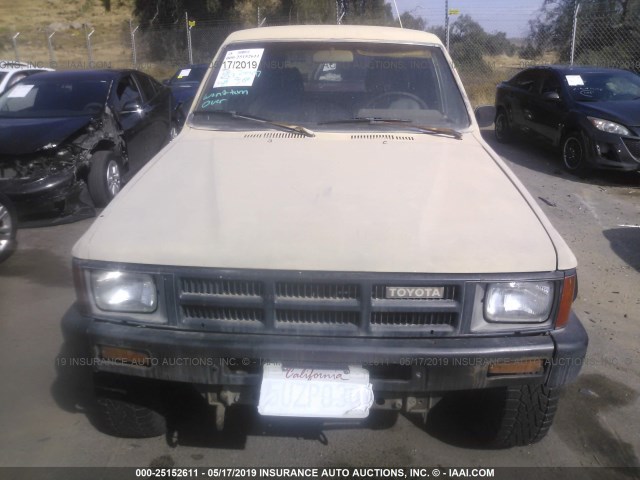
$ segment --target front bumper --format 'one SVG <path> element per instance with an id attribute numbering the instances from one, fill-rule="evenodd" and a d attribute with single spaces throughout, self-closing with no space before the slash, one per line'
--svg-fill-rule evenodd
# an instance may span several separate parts
<path id="1" fill-rule="evenodd" d="M 86 189 L 85 182 L 77 179 L 74 169 L 69 169 L 33 179 L 5 180 L 0 180 L 0 190 L 8 196 L 13 202 L 17 212 L 19 222 L 22 227 L 38 226 L 42 223 L 48 225 L 67 222 L 55 220 L 61 217 L 72 217 L 76 219 L 94 216 L 95 212 L 90 202 Z"/>
<path id="2" fill-rule="evenodd" d="M 599 168 L 624 171 L 635 171 L 640 169 L 640 138 L 634 137 L 624 137 L 594 129 L 590 129 L 591 131 L 587 142 L 589 154 L 589 163 Z"/>
<path id="3" fill-rule="evenodd" d="M 280 362 L 291 365 L 333 368 L 346 365 L 362 365 L 369 370 L 374 391 L 382 392 L 434 394 L 447 391 L 477 389 L 526 383 L 543 383 L 551 387 L 558 387 L 574 379 L 578 374 L 585 358 L 588 341 L 587 334 L 578 318 L 573 313 L 566 327 L 549 334 L 493 337 L 435 338 L 363 338 L 295 336 L 179 331 L 153 327 L 142 327 L 94 320 L 83 316 L 72 306 L 63 319 L 63 329 L 66 338 L 82 339 L 88 357 L 78 363 L 92 365 L 96 371 L 169 381 L 193 383 L 212 390 L 221 387 L 259 387 L 261 379 L 262 365 L 266 362 Z M 489 375 L 488 368 L 492 363 L 527 359 L 544 359 L 544 370 L 538 373 L 522 375 Z M 145 352 L 152 358 L 147 366 L 98 359 L 99 346 L 109 346 Z M 74 365 L 74 359 L 69 359 L 68 365 Z"/>

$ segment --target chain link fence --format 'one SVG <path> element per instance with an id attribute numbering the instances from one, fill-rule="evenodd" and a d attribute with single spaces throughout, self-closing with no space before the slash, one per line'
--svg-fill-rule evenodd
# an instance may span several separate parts
<path id="1" fill-rule="evenodd" d="M 591 14 L 577 8 L 574 28 L 571 24 L 571 18 L 567 19 L 568 28 L 560 32 L 553 32 L 533 46 L 524 39 L 514 40 L 499 32 L 493 32 L 491 26 L 497 12 L 487 11 L 484 17 L 453 14 L 449 19 L 449 50 L 473 104 L 493 104 L 496 83 L 511 77 L 525 67 L 538 64 L 570 63 L 572 57 L 575 64 L 623 68 L 640 71 L 640 13 L 618 12 Z M 192 19 L 187 14 L 175 24 L 140 28 L 134 21 L 123 23 L 107 30 L 94 29 L 90 26 L 76 23 L 63 25 L 56 29 L 45 29 L 16 32 L 0 32 L 0 60 L 19 60 L 38 66 L 62 69 L 105 68 L 135 68 L 148 72 L 160 79 L 169 77 L 179 68 L 190 63 L 209 63 L 222 42 L 231 32 L 248 27 L 240 23 L 231 23 L 208 19 Z M 437 34 L 444 43 L 447 37 L 445 17 L 441 9 L 436 17 L 435 12 L 427 12 L 430 20 L 425 29 Z M 262 18 L 257 14 L 255 25 L 270 26 L 296 23 L 296 18 Z"/>
<path id="2" fill-rule="evenodd" d="M 574 63 L 580 65 L 590 65 L 640 71 L 640 13 L 626 14 L 623 19 L 618 15 L 581 15 L 578 11 L 574 55 Z"/>

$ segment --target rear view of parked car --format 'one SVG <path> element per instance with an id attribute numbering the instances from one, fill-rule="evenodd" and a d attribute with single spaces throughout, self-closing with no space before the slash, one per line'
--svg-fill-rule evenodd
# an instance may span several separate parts
<path id="1" fill-rule="evenodd" d="M 46 212 L 59 217 L 67 217 L 75 213 L 88 202 L 103 208 L 119 191 L 124 182 L 138 170 L 168 142 L 170 122 L 170 91 L 143 72 L 106 70 L 101 71 L 46 72 L 32 76 L 15 85 L 0 97 L 0 188 L 14 203 L 20 220 L 27 220 Z M 83 194 L 87 189 L 89 196 Z"/>
<path id="2" fill-rule="evenodd" d="M 0 60 L 0 94 L 18 82 L 36 73 L 47 71 L 51 71 L 52 69 L 43 67 L 35 66 L 27 63 L 14 61 Z"/>
<path id="3" fill-rule="evenodd" d="M 632 72 L 615 69 L 591 67 L 542 66 L 526 69 L 509 80 L 498 85 L 496 96 L 495 136 L 499 142 L 509 142 L 518 131 L 532 134 L 560 148 L 562 161 L 567 170 L 574 173 L 582 173 L 591 168 L 631 171 L 640 169 L 640 76 Z"/>

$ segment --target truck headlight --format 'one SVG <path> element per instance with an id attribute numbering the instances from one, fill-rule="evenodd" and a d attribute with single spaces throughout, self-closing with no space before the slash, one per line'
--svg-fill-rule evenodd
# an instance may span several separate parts
<path id="1" fill-rule="evenodd" d="M 147 274 L 133 273 L 118 271 L 92 271 L 90 275 L 91 279 L 91 289 L 96 306 L 104 311 L 143 313 L 150 313 L 155 311 L 157 307 L 157 298 L 156 287 L 153 277 Z"/>
<path id="2" fill-rule="evenodd" d="M 606 120 L 593 117 L 587 117 L 594 127 L 602 131 L 609 133 L 616 134 L 629 137 L 630 133 L 627 128 L 617 123 Z"/>
<path id="3" fill-rule="evenodd" d="M 541 282 L 516 282 L 494 283 L 487 285 L 484 304 L 484 316 L 487 321 L 492 322 L 519 323 L 542 323 L 548 319 L 553 305 L 554 293 L 554 284 L 549 281 Z"/>

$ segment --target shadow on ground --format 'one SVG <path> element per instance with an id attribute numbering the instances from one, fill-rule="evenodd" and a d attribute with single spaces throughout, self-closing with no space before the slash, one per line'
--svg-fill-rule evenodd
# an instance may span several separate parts
<path id="1" fill-rule="evenodd" d="M 606 421 L 607 412 L 630 405 L 637 401 L 639 393 L 625 385 L 598 374 L 580 375 L 580 377 L 566 388 L 553 427 L 562 440 L 577 453 L 588 453 L 600 466 L 615 467 L 640 467 L 640 462 L 633 445 L 621 437 L 619 433 L 611 429 Z M 630 478 L 637 478 L 638 471 L 621 469 L 620 473 Z"/>
<path id="2" fill-rule="evenodd" d="M 195 388 L 187 384 L 147 382 L 137 389 L 152 401 L 163 400 L 161 409 L 167 418 L 166 442 L 170 447 L 185 446 L 222 449 L 244 449 L 248 436 L 287 437 L 318 441 L 327 446 L 328 440 L 325 432 L 338 429 L 391 429 L 397 420 L 397 412 L 372 411 L 368 419 L 360 421 L 326 421 L 310 419 L 261 417 L 254 407 L 240 406 L 228 408 L 224 431 L 216 433 L 215 410 Z M 640 466 L 632 445 L 610 430 L 599 418 L 609 410 L 633 404 L 638 399 L 638 393 L 629 387 L 599 375 L 582 375 L 564 390 L 554 429 L 567 445 L 579 452 L 585 450 L 596 456 L 600 465 L 612 467 Z M 419 415 L 407 417 L 419 428 L 424 428 L 428 434 L 442 442 L 459 448 L 491 450 L 490 440 L 494 433 L 491 429 L 500 406 L 489 392 L 476 392 L 449 393 L 429 411 L 425 423 Z M 85 331 L 86 325 L 74 330 L 69 325 L 74 314 L 72 307 L 62 320 L 64 341 L 56 361 L 57 377 L 51 387 L 51 393 L 58 406 L 68 412 L 86 414 L 96 428 L 101 429 L 100 423 L 93 418 L 95 404 L 91 353 L 79 332 Z M 126 386 L 126 379 L 116 376 L 116 381 Z"/>
<path id="3" fill-rule="evenodd" d="M 563 168 L 558 149 L 541 141 L 522 136 L 507 144 L 500 144 L 495 138 L 493 129 L 483 129 L 481 133 L 484 140 L 502 157 L 513 163 L 541 173 L 579 183 L 603 186 L 623 186 L 640 188 L 640 172 L 622 172 L 603 170 L 594 170 L 582 177 L 566 172 Z"/>
<path id="4" fill-rule="evenodd" d="M 328 444 L 324 431 L 349 428 L 384 429 L 392 427 L 397 419 L 397 413 L 377 411 L 371 413 L 367 419 L 360 421 L 324 421 L 312 419 L 261 417 L 255 407 L 241 406 L 228 407 L 224 430 L 217 433 L 215 410 L 195 388 L 186 384 L 162 383 L 141 379 L 138 390 L 146 392 L 147 399 L 141 399 L 140 405 L 153 396 L 153 400 L 162 399 L 162 409 L 167 421 L 166 443 L 171 447 L 185 446 L 225 449 L 243 449 L 248 436 L 291 437 L 317 441 Z M 103 430 L 100 421 L 95 417 L 96 405 L 94 390 L 93 354 L 82 332 L 88 327 L 77 323 L 77 315 L 72 306 L 62 319 L 63 342 L 55 362 L 57 376 L 50 388 L 51 395 L 59 407 L 68 412 L 85 414 L 93 425 L 99 430 Z M 128 385 L 123 376 L 123 392 Z"/>
<path id="5" fill-rule="evenodd" d="M 603 235 L 609 240 L 611 248 L 626 264 L 640 271 L 640 228 L 626 227 L 603 230 Z"/>
<path id="6" fill-rule="evenodd" d="M 72 282 L 71 263 L 69 259 L 61 257 L 49 250 L 40 248 L 21 248 L 19 243 L 18 248 L 12 256 L 2 264 L 0 271 L 0 278 L 5 277 L 14 277 L 23 278 L 36 283 L 49 287 L 72 287 Z"/>

